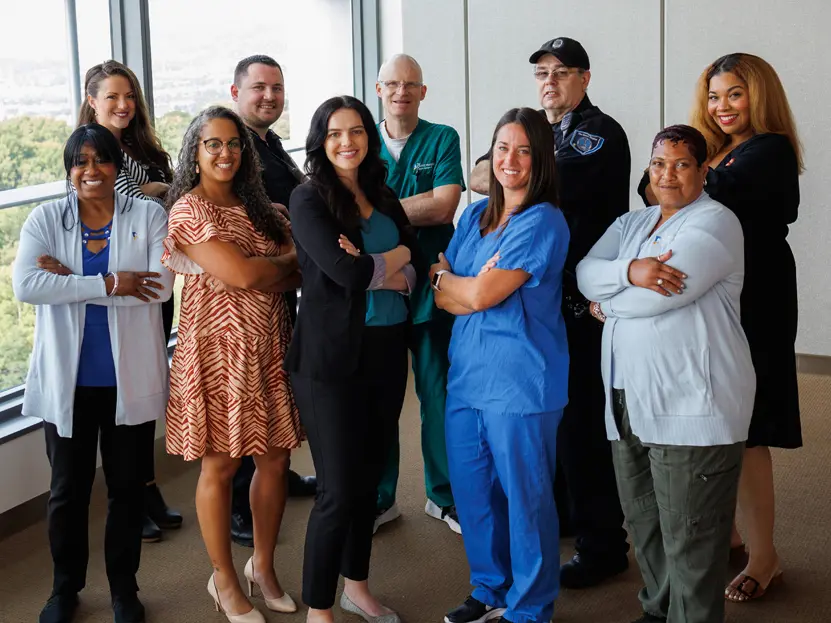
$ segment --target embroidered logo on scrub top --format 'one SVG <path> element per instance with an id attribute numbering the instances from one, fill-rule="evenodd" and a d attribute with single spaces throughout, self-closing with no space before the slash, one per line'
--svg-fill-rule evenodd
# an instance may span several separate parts
<path id="1" fill-rule="evenodd" d="M 414 175 L 418 176 L 423 173 L 431 173 L 435 167 L 435 163 L 415 163 L 412 170 Z"/>
<path id="2" fill-rule="evenodd" d="M 582 155 L 589 155 L 598 151 L 604 143 L 605 139 L 599 136 L 591 134 L 584 131 L 576 130 L 570 140 L 570 144 L 576 151 Z"/>

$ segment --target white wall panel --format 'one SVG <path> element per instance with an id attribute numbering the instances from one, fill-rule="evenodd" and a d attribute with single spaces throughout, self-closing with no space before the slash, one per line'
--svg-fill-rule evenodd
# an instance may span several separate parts
<path id="1" fill-rule="evenodd" d="M 734 52 L 749 52 L 763 57 L 775 67 L 786 89 L 805 149 L 806 172 L 801 179 L 801 203 L 799 220 L 791 229 L 789 239 L 797 262 L 799 286 L 800 322 L 797 351 L 801 353 L 831 356 L 831 332 L 828 319 L 831 308 L 831 246 L 827 243 L 831 235 L 831 149 L 831 127 L 827 119 L 831 94 L 831 46 L 826 31 L 831 22 L 831 4 L 825 0 L 774 1 L 736 0 L 727 3 L 717 0 L 699 0 L 694 3 L 666 1 L 666 123 L 687 122 L 695 81 L 706 66 L 721 55 Z M 777 284 L 771 282 L 771 301 L 777 298 Z"/>
<path id="2" fill-rule="evenodd" d="M 592 77 L 588 92 L 593 102 L 622 125 L 628 135 L 632 157 L 632 208 L 642 205 L 635 195 L 636 183 L 648 161 L 651 140 L 660 128 L 660 79 L 661 73 L 660 44 L 661 4 L 659 0 L 595 0 L 577 3 L 564 0 L 527 0 L 508 2 L 501 0 L 471 0 L 469 4 L 469 36 L 471 147 L 473 160 L 487 150 L 496 122 L 506 110 L 518 106 L 539 107 L 536 85 L 528 58 L 543 42 L 558 36 L 567 36 L 582 42 L 591 61 Z"/>

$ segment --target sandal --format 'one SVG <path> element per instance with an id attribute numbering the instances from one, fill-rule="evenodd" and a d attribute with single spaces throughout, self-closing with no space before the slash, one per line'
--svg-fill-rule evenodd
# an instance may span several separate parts
<path id="1" fill-rule="evenodd" d="M 742 603 L 763 597 L 773 585 L 781 581 L 783 576 L 782 570 L 777 570 L 766 587 L 762 587 L 758 580 L 744 573 L 738 575 L 725 590 L 725 598 L 734 603 Z"/>

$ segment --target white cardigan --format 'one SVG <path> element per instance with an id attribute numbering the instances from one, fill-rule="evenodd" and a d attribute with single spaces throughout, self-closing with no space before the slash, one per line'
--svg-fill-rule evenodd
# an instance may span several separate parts
<path id="1" fill-rule="evenodd" d="M 167 215 L 163 208 L 154 202 L 125 197 L 117 192 L 109 255 L 109 271 L 152 271 L 162 274 L 158 280 L 164 287 L 159 298 L 146 303 L 132 296 L 107 297 L 104 276 L 83 276 L 82 242 L 76 199 L 64 198 L 38 206 L 30 214 L 22 228 L 17 256 L 13 268 L 13 288 L 16 299 L 36 306 L 36 324 L 33 351 L 24 394 L 23 415 L 40 418 L 56 426 L 61 437 L 71 437 L 74 398 L 87 304 L 106 305 L 118 393 L 115 419 L 117 425 L 136 425 L 157 419 L 164 413 L 168 394 L 168 361 L 163 335 L 161 303 L 171 297 L 174 276 L 161 263 L 164 239 L 167 235 Z M 53 274 L 37 268 L 37 258 L 43 254 L 54 257 L 75 274 L 68 276 Z M 68 218 L 75 226 L 67 232 L 61 217 L 71 201 Z"/>

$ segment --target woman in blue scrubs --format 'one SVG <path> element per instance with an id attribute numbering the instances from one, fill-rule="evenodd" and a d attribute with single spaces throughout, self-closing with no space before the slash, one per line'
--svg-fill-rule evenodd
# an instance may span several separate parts
<path id="1" fill-rule="evenodd" d="M 446 415 L 447 446 L 450 474 L 471 572 L 472 595 L 446 616 L 445 623 L 468 623 L 500 620 L 515 623 L 549 623 L 559 586 L 559 536 L 557 508 L 553 497 L 557 430 L 567 398 L 568 352 L 564 321 L 560 311 L 563 268 L 569 244 L 569 233 L 565 218 L 556 205 L 556 179 L 553 136 L 543 117 L 530 108 L 511 109 L 499 122 L 493 136 L 489 197 L 467 207 L 447 250 L 430 270 L 437 306 L 457 316 L 451 340 Z"/>

